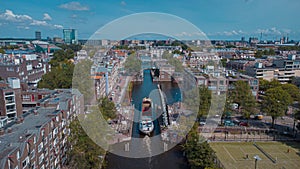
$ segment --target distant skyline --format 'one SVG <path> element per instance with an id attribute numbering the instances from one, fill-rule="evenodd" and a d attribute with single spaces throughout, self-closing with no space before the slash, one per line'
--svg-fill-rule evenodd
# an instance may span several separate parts
<path id="1" fill-rule="evenodd" d="M 82 0 L 76 1 L 61 1 L 15 0 L 13 1 L 0 1 L 0 38 L 34 38 L 36 31 L 41 31 L 43 40 L 47 37 L 63 37 L 62 28 L 73 28 L 78 30 L 78 39 L 87 39 L 95 33 L 98 29 L 114 20 L 131 14 L 145 12 L 154 12 L 165 13 L 177 16 L 190 22 L 196 26 L 201 30 L 211 39 L 237 40 L 244 36 L 247 40 L 250 37 L 256 37 L 260 38 L 260 34 L 263 34 L 262 40 L 278 40 L 284 36 L 289 36 L 289 39 L 300 40 L 300 23 L 297 19 L 300 7 L 300 0 L 191 0 L 187 1 L 177 0 L 169 1 L 171 0 L 129 0 L 119 1 L 115 0 L 109 1 L 101 1 L 97 0 L 87 1 Z M 188 32 L 179 32 L 176 34 L 182 34 L 182 39 L 194 37 Z"/>

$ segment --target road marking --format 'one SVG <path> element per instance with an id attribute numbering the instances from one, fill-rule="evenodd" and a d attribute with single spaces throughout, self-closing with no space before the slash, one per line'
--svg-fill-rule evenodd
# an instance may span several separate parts
<path id="1" fill-rule="evenodd" d="M 232 160 L 236 163 L 237 162 L 234 158 L 225 147 L 226 146 L 223 146 L 224 150 L 228 153 Z"/>

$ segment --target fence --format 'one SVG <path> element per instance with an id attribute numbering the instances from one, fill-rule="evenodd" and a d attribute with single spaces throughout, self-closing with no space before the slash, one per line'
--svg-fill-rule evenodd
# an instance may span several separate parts
<path id="1" fill-rule="evenodd" d="M 241 127 L 218 127 L 215 129 L 203 131 L 202 130 L 201 126 L 199 129 L 200 133 L 211 133 L 209 138 L 205 137 L 209 140 L 212 141 L 246 141 L 244 142 L 251 141 L 299 141 L 300 139 L 300 138 L 296 132 L 295 133 L 291 132 L 290 133 L 284 132 L 278 132 L 277 130 L 271 129 L 261 128 Z"/>

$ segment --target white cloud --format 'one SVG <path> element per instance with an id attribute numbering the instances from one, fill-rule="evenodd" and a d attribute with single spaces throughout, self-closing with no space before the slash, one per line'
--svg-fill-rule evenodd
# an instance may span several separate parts
<path id="1" fill-rule="evenodd" d="M 43 17 L 44 15 L 43 20 L 52 20 L 52 18 L 48 13 L 44 13 L 43 15 Z"/>
<path id="2" fill-rule="evenodd" d="M 63 29 L 63 26 L 61 25 L 53 25 L 55 29 Z"/>
<path id="3" fill-rule="evenodd" d="M 49 24 L 45 21 L 33 20 L 31 24 L 30 22 L 30 25 L 41 26 L 46 26 Z"/>
<path id="4" fill-rule="evenodd" d="M 5 13 L 0 14 L 0 19 L 12 22 L 20 22 L 29 21 L 33 19 L 30 16 L 26 15 L 18 15 L 14 14 L 11 10 L 6 10 Z"/>
<path id="5" fill-rule="evenodd" d="M 221 32 L 209 33 L 206 35 L 211 36 L 232 36 L 245 35 L 248 33 L 241 30 L 232 30 L 230 31 L 225 31 Z"/>
<path id="6" fill-rule="evenodd" d="M 23 29 L 27 30 L 31 28 L 27 26 L 17 26 L 18 29 Z"/>
<path id="7" fill-rule="evenodd" d="M 262 29 L 258 29 L 254 32 L 258 34 L 259 34 L 261 33 L 265 35 L 283 35 L 291 33 L 291 30 L 289 29 L 279 29 L 275 27 L 271 27 L 273 28 Z"/>
<path id="8" fill-rule="evenodd" d="M 200 36 L 205 36 L 205 34 L 200 32 L 193 32 L 189 33 L 185 32 L 180 32 L 182 33 L 175 34 L 175 36 L 181 37 L 185 37 Z"/>
<path id="9" fill-rule="evenodd" d="M 74 14 L 70 16 L 72 17 L 71 18 L 75 19 L 79 16 L 75 14 Z"/>
<path id="10" fill-rule="evenodd" d="M 282 29 L 283 33 L 291 34 L 289 33 L 293 32 L 289 29 L 283 29 L 283 31 Z"/>
<path id="11" fill-rule="evenodd" d="M 7 10 L 3 13 L 0 13 L 0 26 L 2 25 L 13 24 L 13 26 L 18 28 L 19 29 L 30 29 L 30 26 L 43 26 L 56 29 L 61 29 L 64 27 L 61 25 L 55 24 L 51 24 L 46 21 L 48 20 L 52 20 L 51 16 L 49 14 L 45 13 L 43 15 L 43 20 L 37 20 L 27 15 L 22 15 L 14 14 L 13 11 L 9 10 Z M 2 22 L 5 21 L 7 22 Z"/>
<path id="12" fill-rule="evenodd" d="M 121 3 L 119 3 L 123 6 L 126 6 L 127 5 L 125 1 L 121 1 Z"/>
<path id="13" fill-rule="evenodd" d="M 79 3 L 80 2 L 73 2 L 75 1 L 64 4 L 62 4 L 58 7 L 60 8 L 69 10 L 78 11 L 85 11 L 89 10 L 89 7 L 87 6 L 85 6 Z"/>

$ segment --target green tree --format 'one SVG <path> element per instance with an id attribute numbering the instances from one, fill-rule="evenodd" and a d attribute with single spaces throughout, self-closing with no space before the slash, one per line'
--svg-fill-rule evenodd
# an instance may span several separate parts
<path id="1" fill-rule="evenodd" d="M 255 58 L 261 58 L 263 54 L 263 52 L 261 50 L 257 50 L 255 54 Z"/>
<path id="2" fill-rule="evenodd" d="M 135 53 L 133 53 L 129 55 L 126 60 L 124 64 L 124 67 L 127 73 L 130 73 L 128 74 L 133 75 L 139 73 L 141 70 L 141 64 L 142 64 L 141 60 L 136 57 Z"/>
<path id="3" fill-rule="evenodd" d="M 98 100 L 98 104 L 100 111 L 102 114 L 105 120 L 112 119 L 116 118 L 117 117 L 116 112 L 116 110 L 114 102 L 113 102 L 107 97 L 105 97 Z"/>
<path id="4" fill-rule="evenodd" d="M 75 55 L 74 51 L 71 49 L 68 49 L 64 50 L 58 50 L 53 53 L 53 57 L 50 61 L 49 64 L 50 62 L 51 66 L 55 67 L 59 65 L 62 62 L 66 61 L 70 59 L 74 59 L 74 55 Z"/>
<path id="5" fill-rule="evenodd" d="M 226 67 L 227 63 L 227 59 L 226 58 L 222 58 L 224 59 L 221 59 L 221 63 L 223 67 Z"/>
<path id="6" fill-rule="evenodd" d="M 249 119 L 251 114 L 254 114 L 256 111 L 256 101 L 252 93 L 249 85 L 247 82 L 239 80 L 240 81 L 235 82 L 233 86 L 234 86 L 234 89 L 230 90 L 229 93 L 231 100 L 239 105 L 239 112 L 241 112 L 246 119 Z"/>
<path id="7" fill-rule="evenodd" d="M 183 149 L 186 154 L 187 159 L 191 169 L 203 169 L 209 167 L 215 168 L 214 159 L 216 158 L 215 153 L 206 141 L 201 137 L 197 131 L 198 126 L 196 124 L 191 131 L 189 133 L 187 137 L 186 143 L 183 145 Z"/>
<path id="8" fill-rule="evenodd" d="M 178 72 L 183 72 L 184 69 L 181 61 L 175 58 L 173 58 L 173 54 L 168 52 L 169 51 L 165 51 L 162 56 L 163 59 L 167 59 L 169 64 L 175 67 L 175 71 Z"/>
<path id="9" fill-rule="evenodd" d="M 289 94 L 293 100 L 294 101 L 295 101 L 299 102 L 300 100 L 300 91 L 298 87 L 296 85 L 292 84 L 282 84 L 281 86 L 283 90 L 285 90 L 288 94 L 289 92 Z"/>
<path id="10" fill-rule="evenodd" d="M 278 80 L 274 79 L 270 80 L 272 81 L 265 80 L 261 78 L 259 80 L 259 90 L 263 91 L 267 91 L 268 89 L 277 87 L 281 86 L 281 84 Z"/>
<path id="11" fill-rule="evenodd" d="M 275 55 L 276 54 L 274 49 L 269 49 L 269 53 L 267 54 L 271 55 Z"/>
<path id="12" fill-rule="evenodd" d="M 93 79 L 91 77 L 91 73 L 90 73 L 93 62 L 91 60 L 87 59 L 83 60 L 82 60 L 78 63 L 77 63 L 75 68 L 74 69 L 72 83 L 72 87 L 77 89 L 84 95 L 84 99 L 85 105 L 94 103 L 97 101 L 92 99 L 94 99 L 94 96 L 95 88 Z"/>
<path id="13" fill-rule="evenodd" d="M 300 112 L 298 109 L 294 114 L 294 121 L 293 130 L 294 132 L 296 127 L 298 130 L 300 130 L 300 121 L 299 123 L 298 121 L 300 120 Z M 296 123 L 298 122 L 298 124 Z"/>
<path id="14" fill-rule="evenodd" d="M 0 53 L 5 54 L 5 50 L 1 48 L 0 49 Z"/>
<path id="15" fill-rule="evenodd" d="M 292 103 L 292 99 L 290 95 L 284 90 L 280 87 L 274 87 L 276 88 L 271 88 L 267 90 L 264 98 L 262 102 L 262 112 L 264 112 L 268 115 L 272 117 L 272 127 L 274 127 L 274 123 L 276 118 L 283 116 L 286 111 L 287 111 L 288 107 L 288 105 Z"/>
<path id="16" fill-rule="evenodd" d="M 67 151 L 68 157 L 67 162 L 67 166 L 71 168 L 101 168 L 102 165 L 103 167 L 103 161 L 100 157 L 102 156 L 104 159 L 105 152 L 102 148 L 97 145 L 86 133 L 82 127 L 78 119 L 77 118 L 71 122 L 69 126 L 71 132 L 68 138 L 68 142 L 71 148 Z"/>
<path id="17" fill-rule="evenodd" d="M 71 45 L 63 44 L 57 44 L 58 47 L 62 48 L 63 51 L 64 49 L 64 51 L 68 49 L 72 50 L 72 51 L 76 52 L 82 49 L 82 46 L 78 44 L 69 44 Z"/>
<path id="18" fill-rule="evenodd" d="M 211 91 L 208 89 L 209 88 L 203 85 L 202 85 L 200 86 L 199 87 L 199 94 L 200 100 L 198 101 L 200 101 L 198 114 L 198 118 L 202 118 L 200 117 L 207 115 L 211 104 Z"/>
<path id="19" fill-rule="evenodd" d="M 61 62 L 60 65 L 52 68 L 51 71 L 46 74 L 42 76 L 42 78 L 38 83 L 38 88 L 47 88 L 51 89 L 62 88 L 71 88 L 72 86 L 72 81 L 74 66 L 74 64 L 67 61 L 63 62 Z"/>

